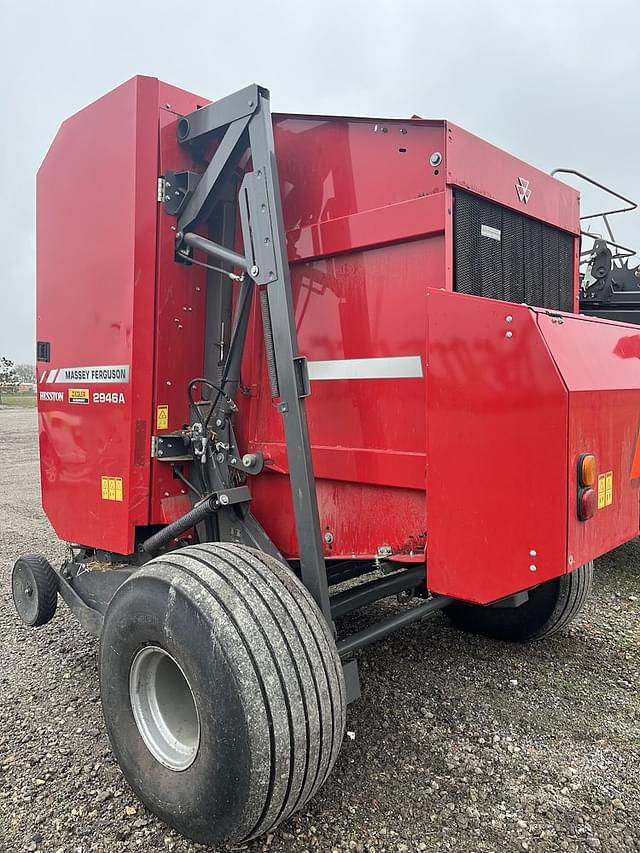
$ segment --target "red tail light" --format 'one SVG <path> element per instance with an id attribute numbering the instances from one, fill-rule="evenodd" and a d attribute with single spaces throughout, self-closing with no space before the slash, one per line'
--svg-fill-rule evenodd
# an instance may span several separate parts
<path id="1" fill-rule="evenodd" d="M 577 516 L 580 521 L 585 521 L 589 519 L 594 515 L 598 505 L 597 493 L 594 487 L 597 481 L 597 467 L 595 457 L 589 453 L 581 453 L 577 460 L 577 484 L 578 488 L 577 501 Z"/>
<path id="2" fill-rule="evenodd" d="M 597 494 L 594 488 L 583 488 L 579 490 L 578 497 L 578 506 L 577 511 L 578 517 L 581 521 L 585 521 L 589 519 L 594 515 L 597 508 Z"/>

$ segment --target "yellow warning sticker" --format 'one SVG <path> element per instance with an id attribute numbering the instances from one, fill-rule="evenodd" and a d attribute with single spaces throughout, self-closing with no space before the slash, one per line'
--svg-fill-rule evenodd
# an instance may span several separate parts
<path id="1" fill-rule="evenodd" d="M 156 422 L 156 428 L 159 430 L 163 430 L 168 429 L 169 425 L 169 409 L 168 405 L 157 405 Z"/>
<path id="2" fill-rule="evenodd" d="M 613 493 L 613 473 L 614 472 L 610 471 L 606 473 L 605 504 L 607 506 L 612 505 Z"/>
<path id="3" fill-rule="evenodd" d="M 613 471 L 608 471 L 598 476 L 598 509 L 602 509 L 607 506 L 611 505 L 613 501 Z"/>
<path id="4" fill-rule="evenodd" d="M 103 477 L 101 479 L 101 496 L 103 500 L 123 502 L 123 482 L 122 478 L 114 477 Z"/>
<path id="5" fill-rule="evenodd" d="M 89 404 L 89 389 L 68 388 L 68 402 L 75 404 Z"/>

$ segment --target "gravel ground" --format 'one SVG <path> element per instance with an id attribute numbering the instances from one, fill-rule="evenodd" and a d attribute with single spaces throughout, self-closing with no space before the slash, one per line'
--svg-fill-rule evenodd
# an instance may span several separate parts
<path id="1" fill-rule="evenodd" d="M 526 647 L 501 644 L 456 633 L 441 614 L 360 653 L 363 698 L 348 710 L 348 736 L 333 776 L 308 808 L 267 837 L 244 848 L 250 851 L 395 851 L 448 850 L 467 853 L 482 851 L 640 850 L 640 701 L 637 690 L 640 667 L 640 583 L 637 572 L 640 544 L 635 542 L 598 561 L 595 590 L 587 609 L 569 636 Z M 62 605 L 51 624 L 35 631 L 20 627 L 11 603 L 10 574 L 13 561 L 22 551 L 39 551 L 56 560 L 64 554 L 39 506 L 35 412 L 0 409 L 0 806 L 0 850 L 75 853 L 126 851 L 204 851 L 171 831 L 135 800 L 112 757 L 101 716 L 97 671 L 97 643 L 84 633 Z M 351 618 L 355 628 L 366 616 Z"/>

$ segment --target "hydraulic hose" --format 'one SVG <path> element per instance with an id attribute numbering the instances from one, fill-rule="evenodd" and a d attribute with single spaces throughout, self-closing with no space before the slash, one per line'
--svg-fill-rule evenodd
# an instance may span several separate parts
<path id="1" fill-rule="evenodd" d="M 207 498 L 198 503 L 188 512 L 145 540 L 141 546 L 143 551 L 153 557 L 157 556 L 161 549 L 175 538 L 201 522 L 209 515 L 216 511 L 213 502 L 213 498 Z"/>

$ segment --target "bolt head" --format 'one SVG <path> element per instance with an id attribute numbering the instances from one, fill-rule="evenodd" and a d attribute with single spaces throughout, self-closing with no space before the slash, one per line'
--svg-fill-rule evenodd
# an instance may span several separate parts
<path id="1" fill-rule="evenodd" d="M 505 317 L 505 321 L 508 323 L 512 323 L 513 319 L 512 315 L 508 315 Z"/>
<path id="2" fill-rule="evenodd" d="M 537 566 L 533 564 L 532 563 L 529 567 L 530 572 L 536 572 L 537 570 Z"/>
<path id="3" fill-rule="evenodd" d="M 429 163 L 433 167 L 438 167 L 442 162 L 442 153 L 436 151 L 431 154 Z"/>
<path id="4" fill-rule="evenodd" d="M 513 336 L 513 332 L 509 330 L 505 333 L 505 337 L 510 340 Z"/>
<path id="5" fill-rule="evenodd" d="M 531 551 L 530 549 L 529 555 L 532 557 L 536 557 L 537 555 L 537 551 L 532 549 Z"/>
<path id="6" fill-rule="evenodd" d="M 229 503 L 229 496 L 226 494 L 221 494 L 219 497 L 219 503 L 222 505 L 228 505 Z"/>
<path id="7" fill-rule="evenodd" d="M 253 278 L 257 277 L 259 273 L 259 269 L 257 265 L 253 265 L 250 270 L 250 274 Z"/>

